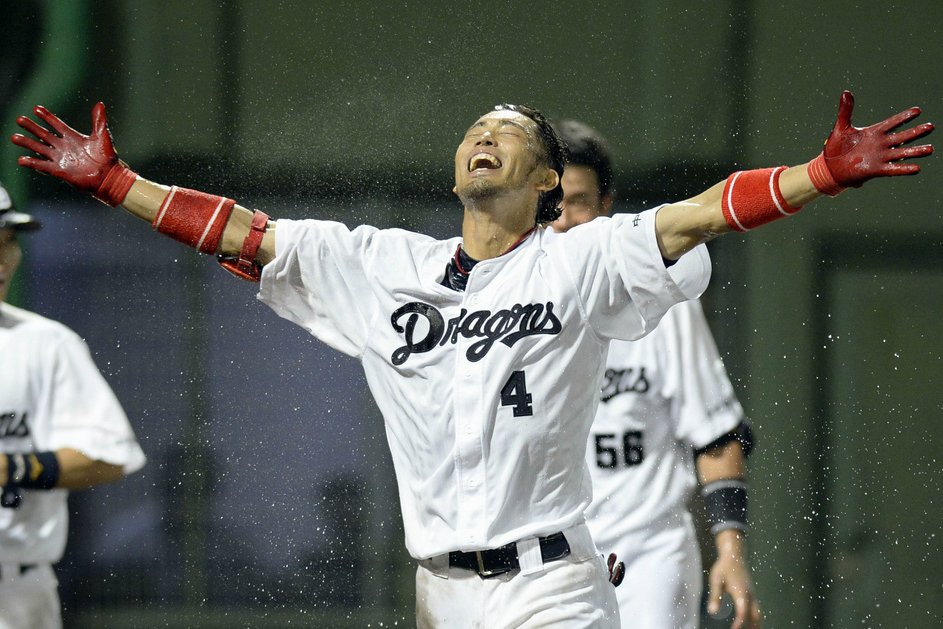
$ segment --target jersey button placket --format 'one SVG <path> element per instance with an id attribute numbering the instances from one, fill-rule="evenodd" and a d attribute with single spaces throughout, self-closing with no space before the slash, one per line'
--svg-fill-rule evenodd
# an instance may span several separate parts
<path id="1" fill-rule="evenodd" d="M 474 363 L 468 360 L 467 353 L 468 347 L 476 339 L 466 339 L 459 334 L 455 353 L 457 381 L 454 398 L 455 436 L 458 475 L 456 482 L 460 526 L 468 536 L 469 543 L 478 543 L 483 537 L 486 526 L 485 517 L 483 477 L 483 451 L 480 436 L 483 398 L 482 385 L 483 372 L 481 363 Z M 477 310 L 476 305 L 480 300 L 477 295 L 466 295 L 466 308 L 470 311 Z"/>

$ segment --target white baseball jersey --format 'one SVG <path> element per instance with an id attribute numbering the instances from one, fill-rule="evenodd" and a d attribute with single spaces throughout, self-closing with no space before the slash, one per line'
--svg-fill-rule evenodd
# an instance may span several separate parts
<path id="1" fill-rule="evenodd" d="M 687 506 L 697 484 L 694 449 L 704 447 L 734 429 L 743 419 L 743 412 L 725 370 L 699 302 L 695 300 L 673 306 L 650 335 L 633 342 L 615 341 L 611 343 L 599 404 L 587 448 L 587 461 L 593 477 L 594 499 L 587 511 L 588 523 L 598 546 L 604 553 L 613 552 L 626 564 L 626 579 L 617 590 L 624 626 L 670 629 L 697 626 L 702 579 L 700 556 L 695 532 Z"/>
<path id="2" fill-rule="evenodd" d="M 359 359 L 383 416 L 396 472 L 408 551 L 418 560 L 457 550 L 481 550 L 560 531 L 581 522 L 591 498 L 591 482 L 585 460 L 585 444 L 594 414 L 609 339 L 638 337 L 648 332 L 674 303 L 699 295 L 706 285 L 711 265 L 702 246 L 666 270 L 655 239 L 654 210 L 638 215 L 599 219 L 564 234 L 535 229 L 520 245 L 500 257 L 479 262 L 470 273 L 465 291 L 456 291 L 439 284 L 461 239 L 439 240 L 401 230 L 381 230 L 364 226 L 351 230 L 335 222 L 278 220 L 276 228 L 276 258 L 263 268 L 260 299 L 332 347 Z"/>
<path id="3" fill-rule="evenodd" d="M 123 410 L 93 361 L 86 345 L 77 335 L 62 324 L 4 303 L 0 305 L 0 453 L 52 451 L 67 447 L 77 450 L 94 459 L 121 466 L 128 474 L 142 467 L 145 459 Z M 22 490 L 22 503 L 17 509 L 0 508 L 0 564 L 49 564 L 57 562 L 63 554 L 67 536 L 67 489 Z"/>

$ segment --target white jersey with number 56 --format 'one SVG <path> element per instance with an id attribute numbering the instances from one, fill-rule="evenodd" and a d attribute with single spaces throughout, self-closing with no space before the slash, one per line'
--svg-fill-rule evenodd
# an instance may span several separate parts
<path id="1" fill-rule="evenodd" d="M 591 433 L 587 456 L 593 477 L 594 498 L 588 514 L 596 520 L 597 539 L 614 538 L 655 527 L 662 521 L 679 517 L 685 510 L 696 484 L 693 450 L 707 445 L 737 427 L 744 416 L 709 330 L 699 301 L 693 300 L 674 305 L 651 334 L 636 341 L 615 341 L 611 342 L 599 405 Z"/>
<path id="2" fill-rule="evenodd" d="M 598 547 L 605 553 L 613 552 L 626 563 L 626 580 L 617 590 L 624 626 L 672 629 L 697 626 L 699 597 L 702 583 L 700 555 L 692 519 L 686 508 L 697 484 L 694 450 L 708 445 L 736 428 L 744 417 L 697 299 L 673 305 L 652 333 L 634 342 L 616 341 L 611 342 L 599 405 L 587 447 L 587 460 L 593 479 L 594 499 L 587 511 L 588 523 Z"/>

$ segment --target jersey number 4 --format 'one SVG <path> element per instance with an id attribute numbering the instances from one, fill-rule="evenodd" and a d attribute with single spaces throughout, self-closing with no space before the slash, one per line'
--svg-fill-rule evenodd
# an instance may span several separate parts
<path id="1" fill-rule="evenodd" d="M 523 371 L 514 371 L 510 376 L 501 391 L 501 405 L 513 407 L 513 417 L 533 416 L 532 395 L 527 392 L 526 386 L 525 375 Z"/>
<path id="2" fill-rule="evenodd" d="M 595 442 L 597 467 L 605 469 L 613 469 L 618 467 L 621 459 L 627 467 L 638 465 L 644 460 L 643 436 L 641 431 L 627 431 L 622 436 L 620 445 L 618 435 L 612 434 L 594 434 Z"/>

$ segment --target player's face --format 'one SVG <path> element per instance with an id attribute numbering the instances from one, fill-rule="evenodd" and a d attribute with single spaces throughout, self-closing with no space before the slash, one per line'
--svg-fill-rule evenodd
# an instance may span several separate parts
<path id="1" fill-rule="evenodd" d="M 580 165 L 570 165 L 565 168 L 562 180 L 564 194 L 561 204 L 562 211 L 561 216 L 550 225 L 556 232 L 565 232 L 575 226 L 592 220 L 601 215 L 608 214 L 612 200 L 611 196 L 602 197 L 599 192 L 598 177 L 595 171 L 591 167 Z"/>
<path id="2" fill-rule="evenodd" d="M 463 201 L 485 199 L 496 196 L 507 190 L 520 190 L 539 182 L 543 172 L 550 169 L 538 166 L 538 150 L 537 127 L 533 121 L 517 112 L 502 110 L 485 114 L 469 128 L 456 152 L 455 161 L 456 192 Z"/>
<path id="3" fill-rule="evenodd" d="M 16 234 L 15 230 L 8 228 L 0 229 L 0 302 L 5 301 L 13 275 L 22 258 L 22 252 L 16 238 Z"/>

